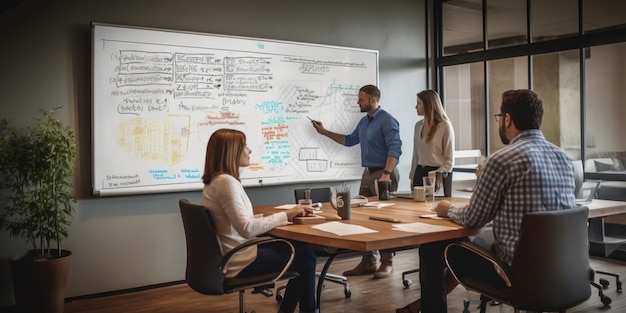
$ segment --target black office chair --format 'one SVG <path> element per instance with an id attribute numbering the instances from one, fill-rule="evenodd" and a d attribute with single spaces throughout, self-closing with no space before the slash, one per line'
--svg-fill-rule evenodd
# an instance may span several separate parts
<path id="1" fill-rule="evenodd" d="M 493 299 L 512 306 L 517 310 L 562 312 L 587 300 L 591 294 L 591 283 L 595 271 L 590 267 L 588 251 L 587 228 L 588 207 L 578 207 L 572 209 L 557 211 L 534 212 L 526 214 L 522 223 L 521 234 L 514 258 L 511 266 L 499 260 L 493 252 L 469 242 L 452 243 L 445 249 L 445 257 L 449 270 L 466 289 L 475 291 L 481 294 L 481 312 L 485 312 L 487 302 Z M 473 266 L 477 262 L 486 262 L 503 281 L 502 286 L 495 286 L 483 280 L 485 276 L 477 274 Z"/>
<path id="2" fill-rule="evenodd" d="M 185 277 L 189 286 L 198 293 L 209 295 L 218 295 L 239 291 L 239 313 L 245 313 L 245 290 L 252 288 L 272 288 L 275 282 L 292 279 L 298 277 L 298 272 L 286 271 L 293 261 L 294 249 L 290 242 L 283 239 L 268 237 L 260 237 L 245 242 L 227 253 L 223 254 L 220 240 L 209 211 L 201 205 L 192 204 L 187 199 L 180 199 L 179 204 L 185 233 L 187 254 L 186 271 Z M 281 242 L 291 247 L 291 257 L 280 273 L 260 273 L 256 276 L 244 278 L 226 278 L 224 269 L 228 266 L 229 260 L 233 255 L 241 250 L 254 245 L 261 245 L 270 242 Z"/>
<path id="3" fill-rule="evenodd" d="M 306 190 L 310 190 L 309 196 L 313 203 L 320 202 L 329 202 L 332 195 L 330 187 L 324 187 L 320 188 L 294 189 L 295 202 L 298 203 L 298 200 L 305 199 Z M 322 272 L 316 272 L 316 276 L 320 277 L 323 271 L 324 273 L 324 278 L 318 285 L 318 289 L 320 289 L 322 285 L 322 281 L 328 281 L 334 283 L 339 284 L 344 286 L 344 294 L 345 298 L 351 298 L 351 292 L 348 281 L 346 276 L 339 275 L 325 272 L 328 270 L 328 266 L 325 266 Z M 347 251 L 340 251 L 326 247 L 317 246 L 319 247 L 314 247 L 318 255 L 332 257 L 334 258 L 338 253 L 344 253 Z M 326 265 L 330 265 L 328 261 Z"/>
<path id="4" fill-rule="evenodd" d="M 320 202 L 329 202 L 332 196 L 332 192 L 330 187 L 324 187 L 320 188 L 316 188 L 296 189 L 295 188 L 294 193 L 296 204 L 301 199 L 305 199 L 305 194 L 308 189 L 310 192 L 310 198 L 313 203 Z"/>

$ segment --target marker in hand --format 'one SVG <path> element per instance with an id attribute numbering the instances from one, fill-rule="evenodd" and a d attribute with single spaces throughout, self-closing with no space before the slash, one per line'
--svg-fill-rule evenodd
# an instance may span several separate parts
<path id="1" fill-rule="evenodd" d="M 319 122 L 312 119 L 308 116 L 307 117 L 313 124 L 318 125 L 319 123 Z"/>
<path id="2" fill-rule="evenodd" d="M 306 117 L 314 124 L 318 124 L 318 122 L 312 119 L 308 116 Z"/>
<path id="3" fill-rule="evenodd" d="M 307 115 L 307 117 L 311 122 L 312 123 L 317 125 L 318 123 L 319 125 L 319 122 L 311 118 Z"/>

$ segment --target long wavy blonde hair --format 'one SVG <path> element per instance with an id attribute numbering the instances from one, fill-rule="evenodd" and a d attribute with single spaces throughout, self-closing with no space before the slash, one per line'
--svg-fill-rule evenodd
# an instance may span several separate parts
<path id="1" fill-rule="evenodd" d="M 436 91 L 428 89 L 422 91 L 417 94 L 417 97 L 423 102 L 424 110 L 423 126 L 420 135 L 420 137 L 428 143 L 430 143 L 435 134 L 440 123 L 449 120 L 444 110 L 440 97 Z"/>

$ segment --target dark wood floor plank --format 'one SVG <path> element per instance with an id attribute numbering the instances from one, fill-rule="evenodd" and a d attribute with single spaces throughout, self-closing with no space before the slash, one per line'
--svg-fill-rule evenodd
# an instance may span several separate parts
<path id="1" fill-rule="evenodd" d="M 65 313 L 118 313 L 169 312 L 184 313 L 200 312 L 209 313 L 234 313 L 238 311 L 238 295 L 206 296 L 196 293 L 185 284 L 181 284 L 159 288 L 100 298 L 73 301 L 65 304 Z M 419 282 L 417 273 L 406 276 L 414 283 L 408 290 L 402 285 L 401 272 L 418 267 L 417 250 L 400 251 L 394 259 L 394 272 L 390 278 L 376 280 L 370 275 L 349 278 L 352 297 L 347 300 L 344 296 L 343 286 L 326 282 L 322 295 L 322 312 L 327 313 L 360 312 L 395 312 L 396 308 L 403 306 L 419 297 Z M 626 312 L 626 296 L 616 292 L 614 280 L 610 278 L 611 286 L 604 292 L 614 301 L 609 309 L 603 309 L 596 291 L 592 291 L 592 296 L 584 303 L 568 311 L 574 313 Z M 249 313 L 254 309 L 257 313 L 276 312 L 278 307 L 275 298 L 247 292 L 246 297 L 246 307 Z M 478 295 L 467 291 L 461 287 L 457 287 L 448 297 L 449 312 L 463 312 L 463 300 L 468 299 L 472 300 L 470 311 L 477 313 Z M 626 276 L 626 263 L 608 259 L 592 258 L 592 265 L 595 269 L 618 273 L 622 277 Z M 335 261 L 331 267 L 330 272 L 340 273 L 351 268 L 359 262 L 360 256 Z M 495 306 L 488 308 L 488 313 L 513 312 L 512 308 Z"/>

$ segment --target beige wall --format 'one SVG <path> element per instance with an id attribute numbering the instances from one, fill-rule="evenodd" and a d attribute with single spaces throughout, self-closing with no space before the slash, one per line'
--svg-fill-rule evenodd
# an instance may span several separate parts
<path id="1" fill-rule="evenodd" d="M 543 120 L 541 129 L 546 139 L 558 146 L 561 146 L 560 138 L 561 126 L 559 117 L 560 107 L 560 79 L 559 54 L 547 54 L 533 57 L 533 88 L 542 99 L 544 110 Z"/>
<path id="2" fill-rule="evenodd" d="M 587 148 L 586 153 L 608 151 L 626 151 L 626 143 L 624 139 L 626 115 L 626 106 L 624 102 L 626 95 L 626 62 L 623 57 L 626 53 L 626 42 L 620 44 L 592 47 L 586 62 L 586 98 L 585 119 L 587 136 L 592 139 L 595 146 Z"/>

